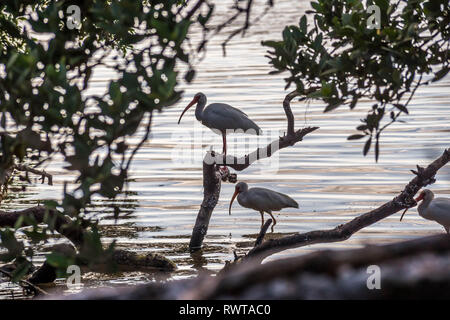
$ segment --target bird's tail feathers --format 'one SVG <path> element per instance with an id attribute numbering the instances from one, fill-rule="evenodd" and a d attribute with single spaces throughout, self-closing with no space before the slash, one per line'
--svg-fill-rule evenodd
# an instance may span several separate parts
<path id="1" fill-rule="evenodd" d="M 293 199 L 288 196 L 286 196 L 287 204 L 290 207 L 295 208 L 299 208 L 299 204 Z"/>

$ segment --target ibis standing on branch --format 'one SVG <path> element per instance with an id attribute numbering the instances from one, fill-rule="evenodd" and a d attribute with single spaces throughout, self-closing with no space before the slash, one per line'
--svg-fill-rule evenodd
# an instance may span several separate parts
<path id="1" fill-rule="evenodd" d="M 226 138 L 227 130 L 236 130 L 240 129 L 245 132 L 243 133 L 260 135 L 262 131 L 257 124 L 250 119 L 248 117 L 244 112 L 227 104 L 221 103 L 214 103 L 210 104 L 205 108 L 207 100 L 206 96 L 202 93 L 197 93 L 181 114 L 177 124 L 179 124 L 184 113 L 195 104 L 197 104 L 195 112 L 196 119 L 216 133 L 222 134 L 223 142 L 223 154 L 226 155 L 227 149 Z"/>
<path id="2" fill-rule="evenodd" d="M 229 207 L 229 213 L 231 216 L 231 208 L 234 200 L 237 196 L 238 201 L 241 206 L 259 211 L 261 215 L 261 228 L 264 224 L 264 212 L 267 212 L 273 220 L 272 229 L 271 227 L 272 232 L 275 225 L 276 221 L 272 214 L 272 211 L 280 211 L 281 209 L 290 207 L 295 208 L 299 207 L 298 203 L 290 197 L 284 194 L 264 188 L 255 187 L 249 189 L 247 183 L 243 182 L 239 182 L 236 186 Z"/>
<path id="3" fill-rule="evenodd" d="M 418 207 L 418 212 L 420 216 L 428 220 L 432 220 L 442 225 L 448 234 L 450 233 L 450 198 L 434 198 L 434 193 L 428 189 L 424 189 L 420 194 L 415 200 L 416 202 L 423 201 Z M 404 215 L 408 209 L 406 209 L 401 216 L 400 221 L 401 221 Z"/>

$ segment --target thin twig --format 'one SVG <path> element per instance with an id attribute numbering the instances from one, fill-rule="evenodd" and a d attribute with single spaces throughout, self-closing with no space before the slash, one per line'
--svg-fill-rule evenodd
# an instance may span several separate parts
<path id="1" fill-rule="evenodd" d="M 146 129 L 145 134 L 141 141 L 138 144 L 135 149 L 133 149 L 132 153 L 129 158 L 125 168 L 125 171 L 127 171 L 131 163 L 133 158 L 137 152 L 147 140 L 150 134 L 151 129 L 152 117 L 152 112 L 150 112 L 149 117 L 149 119 L 145 131 Z"/>
<path id="2" fill-rule="evenodd" d="M 187 14 L 185 18 L 187 20 L 189 20 L 195 13 L 205 1 L 206 0 L 199 0 L 194 6 Z"/>
<path id="3" fill-rule="evenodd" d="M 244 36 L 246 31 L 249 29 L 251 24 L 250 19 L 251 11 L 253 0 L 247 0 L 247 5 L 245 9 L 240 7 L 236 3 L 234 7 L 237 11 L 234 15 L 225 22 L 220 25 L 216 28 L 216 34 L 227 25 L 232 22 L 244 12 L 245 12 L 245 20 L 244 25 L 235 30 L 223 41 L 221 45 L 222 47 L 223 55 L 226 56 L 226 46 L 234 37 L 240 33 Z M 269 1 L 265 9 L 261 15 L 254 19 L 253 23 L 258 22 L 261 18 L 265 16 L 269 9 L 273 6 L 273 2 Z"/>
<path id="4" fill-rule="evenodd" d="M 18 284 L 23 288 L 27 290 L 31 289 L 34 291 L 35 295 L 38 293 L 45 294 L 43 295 L 48 295 L 48 293 L 42 289 L 37 286 L 36 286 L 28 281 L 24 280 L 19 280 Z M 5 275 L 11 279 L 13 279 L 13 278 L 12 274 L 0 268 L 0 273 L 4 274 Z"/>
<path id="5" fill-rule="evenodd" d="M 43 183 L 45 182 L 45 178 L 47 178 L 48 182 L 49 185 L 53 185 L 52 179 L 52 175 L 43 170 L 36 169 L 28 166 L 26 165 L 17 164 L 13 166 L 13 169 L 18 170 L 16 171 L 30 172 L 34 174 L 42 176 L 41 177 L 41 183 Z"/>

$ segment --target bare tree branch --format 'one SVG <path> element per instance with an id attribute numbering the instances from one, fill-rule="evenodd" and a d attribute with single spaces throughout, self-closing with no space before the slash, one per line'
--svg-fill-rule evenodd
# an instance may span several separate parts
<path id="1" fill-rule="evenodd" d="M 287 120 L 287 134 L 277 140 L 273 141 L 265 147 L 256 149 L 255 151 L 243 157 L 239 158 L 232 156 L 218 155 L 215 160 L 217 164 L 223 164 L 236 170 L 241 171 L 249 167 L 253 163 L 258 160 L 270 157 L 277 151 L 287 147 L 292 146 L 298 142 L 303 140 L 303 137 L 320 128 L 318 127 L 308 127 L 295 131 L 294 127 L 295 123 L 293 114 L 290 103 L 296 97 L 300 95 L 297 91 L 293 91 L 286 95 L 283 101 L 283 107 Z M 312 89 L 307 92 L 315 91 Z"/>
<path id="2" fill-rule="evenodd" d="M 233 156 L 220 154 L 215 157 L 215 162 L 218 164 L 227 166 L 232 168 L 237 171 L 241 171 L 247 168 L 252 164 L 258 160 L 271 157 L 275 152 L 284 148 L 289 147 L 294 145 L 298 142 L 302 141 L 304 136 L 320 128 L 318 127 L 307 127 L 282 137 L 272 142 L 265 147 L 256 149 L 255 151 L 240 158 L 237 158 Z"/>
<path id="3" fill-rule="evenodd" d="M 418 172 L 412 171 L 417 175 L 405 187 L 403 191 L 392 200 L 384 204 L 378 208 L 369 212 L 365 213 L 342 225 L 330 230 L 320 230 L 288 236 L 277 239 L 271 239 L 254 248 L 248 252 L 244 259 L 255 259 L 260 260 L 274 253 L 293 247 L 299 247 L 319 243 L 325 243 L 341 241 L 345 240 L 358 231 L 383 219 L 403 209 L 413 207 L 416 203 L 413 198 L 416 193 L 423 187 L 434 182 L 434 177 L 439 169 L 446 165 L 450 160 L 450 147 L 443 154 L 424 169 L 418 166 Z"/>
<path id="4" fill-rule="evenodd" d="M 53 179 L 52 175 L 43 170 L 41 170 L 27 166 L 28 165 L 25 165 L 17 164 L 13 166 L 13 169 L 24 172 L 30 172 L 34 174 L 42 176 L 41 177 L 41 182 L 42 184 L 45 182 L 45 178 L 47 178 L 48 182 L 49 185 L 53 185 Z"/>
<path id="5" fill-rule="evenodd" d="M 186 14 L 185 19 L 188 20 L 194 15 L 205 1 L 206 0 L 200 0 L 196 2 L 196 3 L 188 13 Z"/>
<path id="6" fill-rule="evenodd" d="M 216 155 L 215 152 L 208 152 L 203 161 L 203 175 L 204 197 L 195 224 L 192 234 L 189 247 L 192 250 L 197 250 L 201 248 L 205 236 L 207 232 L 210 218 L 220 196 L 221 180 L 227 180 L 233 183 L 236 182 L 236 176 L 226 173 L 220 173 L 217 169 L 217 165 L 224 165 L 232 168 L 238 171 L 242 171 L 256 161 L 262 159 L 270 157 L 278 150 L 291 146 L 302 140 L 304 136 L 318 129 L 318 127 L 309 127 L 294 131 L 294 117 L 290 107 L 290 101 L 298 95 L 295 91 L 288 94 L 284 100 L 283 106 L 288 122 L 288 134 L 282 137 L 263 148 L 258 148 L 253 152 L 238 159 L 232 156 Z"/>
<path id="7" fill-rule="evenodd" d="M 449 287 L 450 281 L 450 236 L 442 234 L 384 245 L 373 245 L 357 249 L 319 251 L 301 256 L 276 260 L 261 264 L 255 261 L 237 265 L 233 268 L 214 277 L 202 275 L 191 279 L 171 281 L 170 283 L 150 283 L 136 287 L 110 288 L 87 290 L 75 295 L 56 298 L 75 299 L 283 299 L 306 299 L 311 298 L 320 299 L 329 298 L 340 299 L 347 298 L 358 299 L 401 298 L 414 297 L 429 298 L 433 297 L 448 298 L 450 293 Z M 367 266 L 378 264 L 383 271 L 382 290 L 368 290 L 367 285 Z"/>
<path id="8" fill-rule="evenodd" d="M 333 276 L 337 274 L 342 266 L 355 268 L 364 267 L 374 264 L 379 264 L 392 259 L 398 259 L 419 254 L 425 252 L 446 253 L 450 251 L 449 235 L 437 235 L 433 236 L 385 245 L 373 245 L 358 249 L 317 251 L 303 256 L 277 260 L 263 264 L 259 264 L 255 261 L 251 263 L 242 263 L 219 276 L 213 281 L 203 281 L 203 286 L 197 285 L 195 289 L 184 298 L 191 299 L 215 299 L 226 296 L 232 296 L 254 288 L 259 284 L 269 283 L 277 279 L 285 279 L 294 276 L 299 276 L 306 273 L 325 274 Z"/>
<path id="9" fill-rule="evenodd" d="M 252 10 L 253 0 L 246 0 L 247 4 L 245 8 L 239 7 L 239 0 L 235 0 L 235 2 L 232 9 L 236 10 L 236 13 L 223 23 L 219 25 L 216 29 L 216 33 L 220 32 L 223 28 L 231 23 L 242 14 L 245 13 L 245 21 L 243 25 L 231 32 L 229 36 L 223 41 L 221 45 L 222 47 L 223 55 L 226 56 L 226 46 L 234 37 L 240 33 L 244 36 L 246 31 L 250 28 L 251 24 L 256 22 L 260 20 L 269 10 L 273 5 L 273 1 L 268 1 L 265 10 L 256 18 L 252 21 L 250 21 L 251 12 Z"/>
<path id="10" fill-rule="evenodd" d="M 286 115 L 287 121 L 288 122 L 287 129 L 288 135 L 290 135 L 294 134 L 294 116 L 291 109 L 290 104 L 290 103 L 294 97 L 301 95 L 295 90 L 286 95 L 286 96 L 283 102 L 283 107 Z"/>
<path id="11" fill-rule="evenodd" d="M 255 242 L 254 247 L 256 247 L 260 245 L 263 241 L 267 231 L 272 222 L 272 219 L 269 218 L 265 223 L 261 229 L 259 234 Z"/>
<path id="12" fill-rule="evenodd" d="M 48 220 L 54 219 L 54 229 L 69 240 L 81 251 L 84 244 L 84 237 L 85 231 L 89 224 L 87 221 L 82 220 L 80 224 L 74 224 L 70 218 L 52 209 L 48 209 L 42 206 L 36 206 L 24 210 L 11 212 L 0 211 L 0 227 L 14 227 L 19 218 L 23 216 L 28 216 L 37 223 L 46 223 L 46 215 L 48 215 Z M 120 271 L 156 270 L 163 271 L 172 271 L 176 269 L 176 265 L 170 260 L 161 255 L 153 253 L 145 254 L 118 249 L 113 252 L 112 259 Z M 56 279 L 56 268 L 45 262 L 33 275 L 30 279 L 33 283 L 51 282 Z M 59 248 L 55 248 L 51 251 L 66 252 L 69 256 L 71 246 L 62 244 Z M 102 265 L 94 265 L 89 267 L 89 270 L 100 272 L 109 271 Z M 24 218 L 21 227 L 25 227 L 31 225 Z"/>
<path id="13" fill-rule="evenodd" d="M 42 289 L 37 286 L 26 280 L 19 280 L 18 284 L 25 290 L 32 291 L 34 295 L 42 294 L 44 295 L 48 295 L 48 293 Z M 13 278 L 13 275 L 7 271 L 0 268 L 0 273 L 4 274 L 6 276 L 11 279 Z"/>
<path id="14" fill-rule="evenodd" d="M 50 219 L 55 219 L 54 227 L 56 231 L 71 241 L 75 246 L 80 247 L 83 242 L 83 228 L 80 226 L 75 227 L 72 223 L 71 219 L 51 209 L 47 209 L 45 206 L 37 206 L 18 211 L 8 212 L 0 210 L 0 227 L 14 227 L 18 219 L 22 216 L 28 216 L 38 223 L 45 223 L 46 212 Z M 28 225 L 24 219 L 22 227 L 28 226 Z"/>

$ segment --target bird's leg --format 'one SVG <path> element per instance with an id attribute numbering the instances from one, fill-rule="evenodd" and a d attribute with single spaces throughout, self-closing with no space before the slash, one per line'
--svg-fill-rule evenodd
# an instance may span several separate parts
<path id="1" fill-rule="evenodd" d="M 227 151 L 226 136 L 225 132 L 222 132 L 223 144 L 223 154 L 226 155 Z"/>
<path id="2" fill-rule="evenodd" d="M 226 140 L 226 135 L 225 131 L 222 131 L 223 145 L 223 151 L 225 162 L 226 160 L 227 147 Z M 228 172 L 229 171 L 227 166 L 223 166 L 223 167 L 219 169 L 223 175 L 227 174 Z"/>
<path id="3" fill-rule="evenodd" d="M 262 211 L 260 211 L 261 217 L 261 230 L 264 225 L 264 212 Z"/>
<path id="4" fill-rule="evenodd" d="M 271 212 L 267 212 L 271 217 L 273 221 L 273 223 L 271 227 L 271 231 L 273 234 L 274 230 L 274 227 L 276 224 L 277 223 L 275 218 L 274 217 Z"/>

